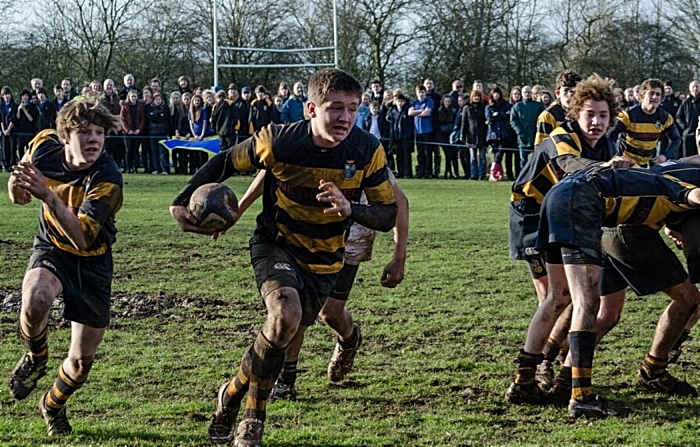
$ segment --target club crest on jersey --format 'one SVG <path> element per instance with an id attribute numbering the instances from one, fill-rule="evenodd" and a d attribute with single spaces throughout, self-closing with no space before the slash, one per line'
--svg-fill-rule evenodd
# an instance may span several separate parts
<path id="1" fill-rule="evenodd" d="M 347 160 L 344 166 L 344 178 L 349 179 L 351 179 L 355 177 L 356 171 L 356 165 L 354 161 L 355 160 Z"/>
<path id="2" fill-rule="evenodd" d="M 655 123 L 656 127 L 660 129 L 662 127 L 662 123 L 659 121 L 658 121 Z"/>

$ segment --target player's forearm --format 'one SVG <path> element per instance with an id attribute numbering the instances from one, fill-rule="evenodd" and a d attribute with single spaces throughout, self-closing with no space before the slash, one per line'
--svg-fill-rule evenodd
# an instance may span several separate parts
<path id="1" fill-rule="evenodd" d="M 356 222 L 368 228 L 383 232 L 387 232 L 395 226 L 398 209 L 396 203 L 390 204 L 383 204 L 363 205 L 355 203 L 351 203 L 351 213 L 349 217 Z"/>
<path id="2" fill-rule="evenodd" d="M 80 219 L 68 209 L 65 203 L 64 204 L 52 190 L 43 200 L 44 204 L 48 207 L 56 222 L 62 232 L 71 242 L 74 247 L 78 250 L 86 250 L 92 241 L 88 241 L 81 225 Z"/>
<path id="3" fill-rule="evenodd" d="M 172 206 L 187 206 L 192 193 L 200 186 L 209 183 L 221 182 L 228 178 L 236 172 L 230 157 L 230 151 L 225 151 L 219 153 L 202 166 L 190 179 L 188 183 L 178 194 L 171 203 Z"/>
<path id="4" fill-rule="evenodd" d="M 409 226 L 409 205 L 408 200 L 401 190 L 401 194 L 396 194 L 396 188 L 395 191 L 395 195 L 397 202 L 397 212 L 395 225 L 393 229 L 394 235 L 394 251 L 393 256 L 394 260 L 404 263 L 407 255 L 408 230 Z"/>
<path id="5" fill-rule="evenodd" d="M 238 213 L 239 218 L 262 194 L 264 189 L 264 181 L 266 173 L 266 170 L 261 170 L 257 175 L 247 190 L 241 198 L 238 203 L 239 208 Z"/>
<path id="6" fill-rule="evenodd" d="M 672 159 L 677 159 L 680 153 L 679 151 L 681 143 L 681 136 L 676 127 L 677 126 L 673 126 L 668 134 L 669 142 L 669 146 L 663 154 L 667 160 Z"/>

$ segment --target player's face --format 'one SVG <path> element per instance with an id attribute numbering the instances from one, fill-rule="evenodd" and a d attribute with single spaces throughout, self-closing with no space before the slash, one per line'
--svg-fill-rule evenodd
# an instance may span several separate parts
<path id="1" fill-rule="evenodd" d="M 355 122 L 359 105 L 359 97 L 349 92 L 330 92 L 319 106 L 310 101 L 307 102 L 307 111 L 311 119 L 312 138 L 314 143 L 318 146 L 324 148 L 331 148 L 336 146 L 342 142 L 349 134 Z"/>
<path id="2" fill-rule="evenodd" d="M 570 105 L 570 101 L 573 96 L 575 89 L 574 87 L 560 87 L 558 92 L 559 96 L 560 103 L 564 109 L 568 109 L 569 105 Z"/>
<path id="3" fill-rule="evenodd" d="M 65 158 L 68 165 L 77 169 L 83 169 L 88 167 L 95 163 L 101 154 L 103 149 L 105 138 L 105 131 L 103 127 L 95 124 L 90 124 L 87 128 L 76 131 L 71 131 L 68 140 L 64 140 L 65 148 Z"/>
<path id="4" fill-rule="evenodd" d="M 593 101 L 589 100 L 584 102 L 583 106 L 579 113 L 577 121 L 580 127 L 584 140 L 593 148 L 604 135 L 610 125 L 610 109 L 607 101 Z"/>
<path id="5" fill-rule="evenodd" d="M 652 88 L 644 92 L 642 99 L 642 108 L 646 111 L 654 112 L 660 104 L 662 93 L 660 88 Z"/>

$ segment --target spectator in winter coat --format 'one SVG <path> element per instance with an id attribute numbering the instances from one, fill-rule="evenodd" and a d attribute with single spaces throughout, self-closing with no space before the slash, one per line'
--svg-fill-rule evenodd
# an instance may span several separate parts
<path id="1" fill-rule="evenodd" d="M 456 109 L 452 104 L 452 97 L 449 93 L 442 97 L 441 104 L 437 111 L 435 120 L 436 128 L 436 141 L 440 144 L 445 155 L 445 161 L 446 159 L 444 179 L 452 179 L 459 178 L 459 174 L 457 156 L 458 151 L 457 146 L 453 146 L 450 142 L 450 135 L 452 134 L 454 122 L 456 114 Z"/>
<path id="2" fill-rule="evenodd" d="M 25 89 L 20 92 L 20 101 L 14 116 L 14 123 L 13 132 L 17 138 L 16 148 L 18 157 L 17 160 L 21 160 L 24 154 L 27 144 L 33 139 L 36 134 L 36 125 L 38 118 L 38 112 L 36 104 L 30 100 L 31 92 Z"/>
<path id="3" fill-rule="evenodd" d="M 145 126 L 146 121 L 143 103 L 138 101 L 138 91 L 132 89 L 127 94 L 126 99 L 122 105 L 120 115 L 122 126 L 122 134 L 124 135 L 125 155 L 126 168 L 128 173 L 137 173 L 139 161 L 139 156 L 138 152 L 140 136 Z"/>
<path id="4" fill-rule="evenodd" d="M 527 158 L 534 148 L 534 144 L 537 128 L 537 119 L 540 113 L 544 111 L 544 106 L 541 102 L 533 100 L 532 93 L 532 89 L 529 85 L 522 88 L 523 100 L 515 104 L 512 109 L 510 119 L 511 127 L 515 130 L 520 156 L 520 167 L 522 168 L 527 161 Z"/>
<path id="5" fill-rule="evenodd" d="M 488 104 L 485 109 L 486 122 L 488 126 L 487 135 L 487 144 L 492 145 L 495 155 L 495 163 L 502 166 L 504 155 L 508 152 L 508 148 L 512 148 L 512 143 L 514 134 L 510 124 L 510 116 L 511 106 L 509 102 L 504 99 L 500 87 L 494 87 L 491 91 Z M 510 182 L 515 179 L 509 178 Z M 511 177 L 512 177 L 512 166 L 511 168 Z"/>
<path id="6" fill-rule="evenodd" d="M 2 99 L 0 103 L 0 116 L 2 119 L 0 123 L 2 134 L 3 166 L 6 172 L 11 172 L 13 167 L 18 161 L 16 153 L 16 137 L 13 133 L 14 123 L 14 117 L 18 108 L 13 98 L 12 90 L 8 86 L 4 86 L 0 92 Z"/>
<path id="7" fill-rule="evenodd" d="M 170 110 L 168 105 L 159 91 L 153 94 L 153 101 L 148 112 L 148 117 L 151 157 L 153 164 L 151 167 L 151 173 L 155 174 L 170 175 L 170 163 L 168 150 L 158 142 L 171 136 L 171 119 Z"/>
<path id="8" fill-rule="evenodd" d="M 306 100 L 306 96 L 304 94 L 304 85 L 300 82 L 294 83 L 294 94 L 284 103 L 282 111 L 282 121 L 286 124 L 304 120 L 304 104 Z"/>
<path id="9" fill-rule="evenodd" d="M 47 93 L 45 87 L 40 87 L 36 90 L 38 102 L 36 106 L 37 110 L 36 131 L 37 133 L 46 129 L 55 128 L 55 124 L 57 112 L 54 105 L 47 97 Z"/>
<path id="10" fill-rule="evenodd" d="M 470 178 L 473 180 L 486 180 L 486 139 L 487 127 L 485 115 L 485 109 L 482 92 L 473 89 L 470 95 L 470 102 L 463 108 L 462 115 L 462 124 L 460 133 L 464 142 L 470 151 Z"/>
<path id="11" fill-rule="evenodd" d="M 388 116 L 390 123 L 390 144 L 391 150 L 396 156 L 397 178 L 413 178 L 413 171 L 412 154 L 414 151 L 414 127 L 413 118 L 409 113 L 409 109 L 408 98 L 401 93 L 393 96 L 395 106 L 390 109 Z"/>
<path id="12" fill-rule="evenodd" d="M 676 116 L 676 120 L 677 124 L 682 131 L 682 156 L 685 157 L 698 154 L 698 148 L 695 139 L 695 134 L 698 124 L 700 113 L 700 82 L 693 80 L 689 86 L 690 95 L 681 103 Z"/>
<path id="13" fill-rule="evenodd" d="M 114 80 L 110 79 L 106 79 L 103 83 L 103 90 L 99 98 L 99 103 L 103 106 L 113 115 L 119 116 L 121 111 L 121 104 L 118 93 L 115 88 Z M 120 130 L 115 134 L 107 135 L 105 141 L 105 149 L 113 158 L 123 173 L 126 172 L 125 155 L 125 147 Z"/>
<path id="14" fill-rule="evenodd" d="M 252 134 L 268 124 L 272 122 L 274 113 L 274 106 L 268 96 L 267 91 L 263 85 L 258 85 L 255 89 L 256 98 L 251 103 L 251 110 L 250 129 L 249 133 Z"/>

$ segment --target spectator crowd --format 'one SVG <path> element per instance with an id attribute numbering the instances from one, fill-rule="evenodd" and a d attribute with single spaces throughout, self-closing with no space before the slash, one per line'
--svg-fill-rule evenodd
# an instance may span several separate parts
<path id="1" fill-rule="evenodd" d="M 11 88 L 6 86 L 0 91 L 0 125 L 2 149 L 0 156 L 3 168 L 7 171 L 22 157 L 30 140 L 41 130 L 55 127 L 56 114 L 67 101 L 79 96 L 93 98 L 122 119 L 122 129 L 118 135 L 109 135 L 105 147 L 125 173 L 192 174 L 209 158 L 205 151 L 181 149 L 169 150 L 158 142 L 164 139 L 204 140 L 218 137 L 222 148 L 228 147 L 245 138 L 269 123 L 290 123 L 304 119 L 304 104 L 307 98 L 301 80 L 291 85 L 281 81 L 274 92 L 261 85 L 254 88 L 230 84 L 226 89 L 191 87 L 189 77 L 179 76 L 176 91 L 165 93 L 158 78 L 151 79 L 147 86 L 137 88 L 133 74 L 126 74 L 119 88 L 112 79 L 90 81 L 77 91 L 71 79 L 65 78 L 53 87 L 51 99 L 41 79 L 35 78 L 16 97 Z M 556 107 L 561 93 L 559 86 L 552 92 L 539 85 L 515 86 L 505 92 L 497 85 L 487 91 L 480 80 L 474 80 L 468 92 L 462 80 L 453 80 L 450 93 L 439 94 L 432 79 L 427 78 L 409 94 L 401 89 L 385 90 L 379 80 L 371 81 L 369 90 L 362 96 L 355 124 L 382 141 L 391 168 L 399 178 L 432 178 L 486 180 L 514 180 L 537 142 L 538 118 L 546 110 Z M 697 153 L 695 134 L 700 113 L 700 83 L 692 81 L 688 93 L 675 93 L 671 82 L 666 82 L 661 107 L 674 117 L 683 138 L 683 156 Z M 615 89 L 616 98 L 623 109 L 639 104 L 639 86 L 623 89 Z M 487 148 L 492 150 L 494 164 L 489 168 L 487 161 Z M 659 144 L 661 153 L 670 142 L 663 137 Z"/>

